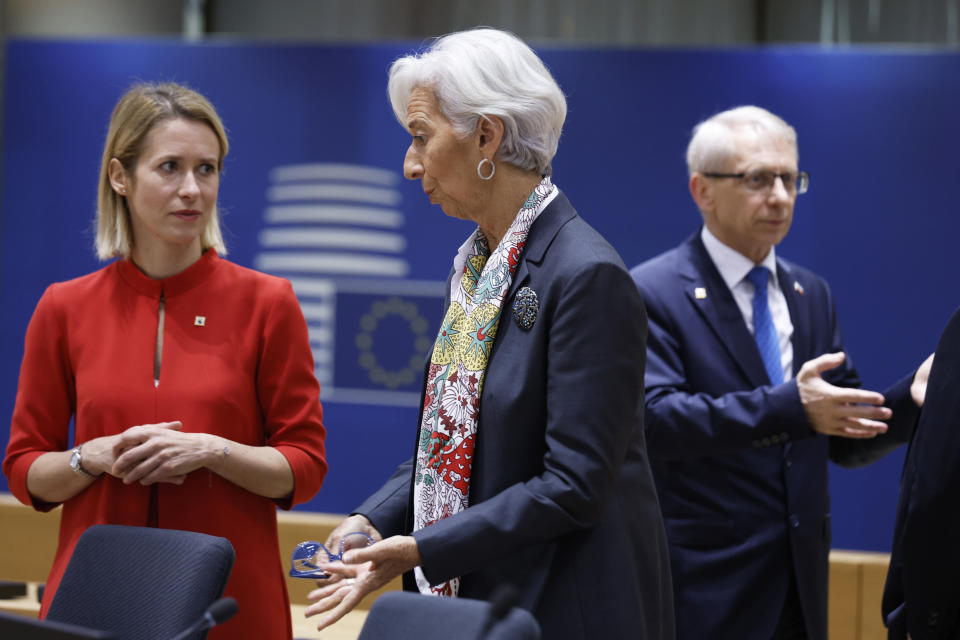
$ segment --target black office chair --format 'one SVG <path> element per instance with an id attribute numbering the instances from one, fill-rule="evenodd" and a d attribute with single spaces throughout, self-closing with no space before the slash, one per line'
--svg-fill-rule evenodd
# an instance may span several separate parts
<path id="1" fill-rule="evenodd" d="M 234 563 L 234 550 L 228 539 L 187 531 L 113 525 L 94 525 L 83 533 L 76 546 L 48 611 L 47 619 L 112 632 L 120 640 L 165 640 L 176 636 L 204 616 L 205 610 L 222 595 Z M 192 640 L 206 638 L 205 629 L 188 637 Z"/>
<path id="2" fill-rule="evenodd" d="M 370 610 L 357 640 L 395 640 L 399 638 L 416 638 L 420 640 L 448 640 L 453 637 L 459 640 L 540 640 L 540 627 L 531 613 L 523 609 L 471 599 L 427 596 L 418 593 L 394 591 L 383 594 L 376 600 Z"/>
<path id="3" fill-rule="evenodd" d="M 110 632 L 78 626 L 70 624 L 32 617 L 0 610 L 0 637 L 4 640 L 117 640 L 117 636 Z"/>

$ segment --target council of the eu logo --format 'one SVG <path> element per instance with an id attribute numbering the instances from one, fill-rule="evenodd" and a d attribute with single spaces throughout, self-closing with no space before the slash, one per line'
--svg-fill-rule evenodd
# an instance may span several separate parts
<path id="1" fill-rule="evenodd" d="M 400 209 L 399 174 L 382 168 L 342 164 L 303 164 L 275 167 L 271 172 L 263 227 L 259 239 L 260 250 L 255 259 L 255 268 L 288 278 L 293 285 L 308 325 L 316 372 L 324 401 L 417 406 L 424 364 L 433 343 L 433 335 L 443 296 L 443 282 L 407 279 L 410 268 L 405 257 L 404 215 Z"/>

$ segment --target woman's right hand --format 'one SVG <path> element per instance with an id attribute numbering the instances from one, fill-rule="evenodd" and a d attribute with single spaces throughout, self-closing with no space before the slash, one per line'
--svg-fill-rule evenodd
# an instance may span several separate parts
<path id="1" fill-rule="evenodd" d="M 114 435 L 98 437 L 81 444 L 82 465 L 88 472 L 96 476 L 111 472 L 111 469 L 115 460 L 115 456 L 113 452 L 115 444 L 119 438 L 119 434 Z"/>
<path id="2" fill-rule="evenodd" d="M 132 426 L 113 437 L 111 466 L 107 471 L 128 484 L 136 480 L 143 484 L 152 484 L 158 482 L 170 483 L 179 485 L 184 482 L 187 472 L 158 473 L 157 466 L 169 458 L 163 452 L 171 450 L 171 443 L 162 441 L 170 436 L 172 432 L 181 432 L 182 422 L 176 421 Z M 201 438 L 208 438 L 207 434 L 183 434 L 192 443 L 193 449 L 202 449 Z M 182 456 L 186 449 L 193 453 L 191 447 L 175 447 L 177 453 Z M 138 452 L 126 453 L 139 447 L 143 450 L 142 454 Z M 152 479 L 145 477 L 152 473 Z M 131 474 L 136 476 L 131 481 Z"/>
<path id="3" fill-rule="evenodd" d="M 91 439 L 80 444 L 81 452 L 81 465 L 92 477 L 78 475 L 69 467 L 73 449 L 46 452 L 37 458 L 28 470 L 26 483 L 28 492 L 34 499 L 51 504 L 62 503 L 72 498 L 98 481 L 103 473 L 123 478 L 113 471 L 116 459 L 123 451 L 120 441 L 122 434 L 115 434 Z M 179 422 L 142 426 L 154 426 L 172 429 L 179 428 Z M 183 482 L 184 476 L 172 476 L 162 481 L 178 484 Z"/>
<path id="4" fill-rule="evenodd" d="M 364 597 L 385 586 L 393 579 L 421 564 L 421 559 L 415 537 L 396 535 L 364 548 L 354 549 L 345 553 L 341 562 L 319 563 L 321 569 L 339 577 L 343 581 L 340 585 L 333 579 L 328 580 L 328 584 L 309 593 L 307 597 L 311 604 L 304 611 L 306 618 L 323 612 L 316 629 L 321 630 L 335 623 L 357 606 Z"/>
<path id="5" fill-rule="evenodd" d="M 96 438 L 83 443 L 81 452 L 83 467 L 93 475 L 100 475 L 106 473 L 122 479 L 122 475 L 115 473 L 113 469 L 116 459 L 127 449 L 121 443 L 124 433 L 137 427 L 155 427 L 178 430 L 182 427 L 180 421 L 151 424 L 131 426 L 123 432 L 113 435 Z M 164 480 L 176 484 L 182 483 L 184 476 L 179 476 Z"/>

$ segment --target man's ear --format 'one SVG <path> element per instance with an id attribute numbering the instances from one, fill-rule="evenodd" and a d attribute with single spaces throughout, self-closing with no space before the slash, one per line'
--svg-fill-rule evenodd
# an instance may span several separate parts
<path id="1" fill-rule="evenodd" d="M 714 200 L 713 187 L 713 183 L 701 174 L 697 173 L 693 173 L 689 180 L 689 188 L 691 195 L 697 206 L 703 212 L 708 213 L 713 211 L 715 205 Z"/>
<path id="2" fill-rule="evenodd" d="M 116 192 L 122 195 L 127 195 L 127 191 L 129 186 L 129 179 L 126 171 L 123 167 L 120 161 L 116 158 L 112 158 L 108 165 L 108 175 L 111 185 Z"/>
<path id="3" fill-rule="evenodd" d="M 504 126 L 502 121 L 499 117 L 492 115 L 481 115 L 477 123 L 476 136 L 478 147 L 484 158 L 493 159 L 496 155 L 502 140 L 504 131 Z"/>

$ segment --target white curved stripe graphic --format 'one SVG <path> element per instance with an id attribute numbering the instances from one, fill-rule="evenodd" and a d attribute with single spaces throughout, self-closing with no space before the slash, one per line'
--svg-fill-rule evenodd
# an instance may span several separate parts
<path id="1" fill-rule="evenodd" d="M 262 253 L 255 257 L 255 268 L 272 273 L 293 272 L 312 272 L 379 276 L 405 277 L 409 272 L 409 265 L 405 260 L 371 255 L 324 252 L 319 251 L 310 253 Z"/>
<path id="2" fill-rule="evenodd" d="M 320 229 L 304 227 L 294 227 L 278 229 L 264 229 L 259 236 L 261 247 L 268 248 L 301 247 L 327 247 L 331 248 L 402 253 L 406 248 L 406 238 L 400 234 L 385 232 L 328 228 Z"/>
<path id="3" fill-rule="evenodd" d="M 330 322 L 334 316 L 334 310 L 333 305 L 320 303 L 307 303 L 301 302 L 300 305 L 304 316 L 307 321 Z"/>
<path id="4" fill-rule="evenodd" d="M 308 326 L 308 334 L 310 342 L 320 345 L 332 345 L 334 338 L 334 333 L 332 329 L 326 327 L 316 326 Z"/>
<path id="5" fill-rule="evenodd" d="M 384 390 L 375 390 L 344 388 L 336 388 L 331 385 L 321 390 L 321 398 L 327 400 L 348 403 L 391 406 L 399 406 L 418 407 L 420 400 L 420 392 L 408 392 Z"/>
<path id="6" fill-rule="evenodd" d="M 267 223 L 299 223 L 306 222 L 329 223 L 343 223 L 357 225 L 399 228 L 403 226 L 404 218 L 402 212 L 377 208 L 346 205 L 278 205 L 268 207 L 265 211 L 265 218 Z"/>
<path id="7" fill-rule="evenodd" d="M 315 348 L 312 351 L 315 365 L 327 365 L 333 362 L 333 352 L 331 349 Z"/>
<path id="8" fill-rule="evenodd" d="M 443 281 L 425 280 L 398 280 L 393 278 L 379 279 L 367 279 L 339 278 L 335 280 L 328 278 L 315 278 L 300 276 L 296 276 L 288 278 L 298 298 L 324 298 L 331 299 L 337 292 L 358 293 L 381 295 L 443 296 L 445 292 Z"/>
<path id="9" fill-rule="evenodd" d="M 273 202 L 295 200 L 337 200 L 363 202 L 388 206 L 397 206 L 402 198 L 399 193 L 394 190 L 377 187 L 339 184 L 296 184 L 294 185 L 277 185 L 269 187 L 267 193 L 267 200 Z"/>
<path id="10" fill-rule="evenodd" d="M 337 287 L 333 280 L 321 278 L 309 278 L 293 277 L 288 279 L 293 287 L 298 298 L 311 297 L 330 298 L 336 293 Z"/>
<path id="11" fill-rule="evenodd" d="M 412 280 L 368 279 L 357 279 L 341 278 L 336 280 L 336 290 L 339 292 L 382 295 L 436 296 L 442 299 L 445 293 L 444 281 Z"/>
<path id="12" fill-rule="evenodd" d="M 315 180 L 339 180 L 365 182 L 385 186 L 395 186 L 399 181 L 399 175 L 394 171 L 370 166 L 341 163 L 312 163 L 281 166 L 275 167 L 270 173 L 271 181 L 280 182 Z"/>

